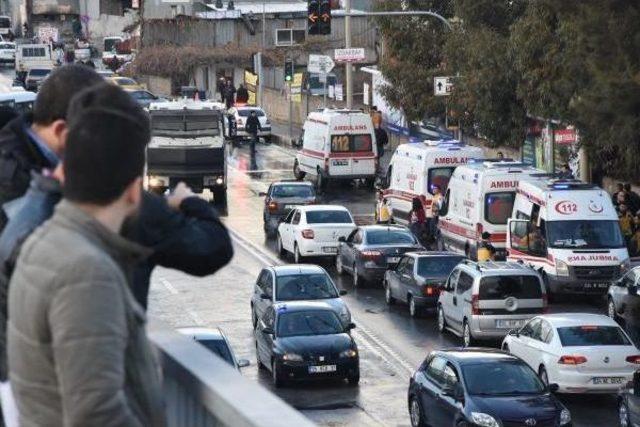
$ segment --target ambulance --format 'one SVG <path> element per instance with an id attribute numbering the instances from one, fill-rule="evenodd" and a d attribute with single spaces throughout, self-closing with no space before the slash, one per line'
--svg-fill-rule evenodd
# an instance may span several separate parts
<path id="1" fill-rule="evenodd" d="M 518 187 L 507 237 L 508 260 L 524 262 L 539 271 L 551 293 L 604 294 L 612 281 L 620 277 L 631 266 L 624 238 L 620 229 L 617 214 L 608 193 L 597 186 L 576 180 L 557 180 L 541 178 L 533 181 L 521 181 Z"/>
<path id="2" fill-rule="evenodd" d="M 387 181 L 387 189 L 383 192 L 392 209 L 394 220 L 399 223 L 407 224 L 412 206 L 413 197 L 419 197 L 424 205 L 427 215 L 431 217 L 431 205 L 434 187 L 438 186 L 444 196 L 454 170 L 457 166 L 466 164 L 470 159 L 481 158 L 483 154 L 481 148 L 467 145 L 455 140 L 447 141 L 428 141 L 413 143 L 408 143 L 398 146 L 392 157 L 386 173 Z"/>
<path id="3" fill-rule="evenodd" d="M 506 256 L 505 246 L 507 223 L 511 215 L 518 185 L 522 180 L 531 180 L 544 173 L 528 164 L 510 161 L 469 161 L 466 165 L 457 167 L 452 176 L 445 196 L 438 223 L 439 234 L 437 238 L 439 250 L 448 250 L 464 254 L 471 259 L 477 259 L 477 250 L 481 242 L 483 231 L 491 234 L 490 242 L 496 248 L 496 260 L 504 260 Z"/>
<path id="4" fill-rule="evenodd" d="M 373 187 L 376 175 L 378 161 L 374 130 L 371 117 L 359 110 L 333 109 L 326 109 L 309 113 L 303 127 L 302 148 L 297 154 L 294 163 L 293 171 L 296 179 L 301 180 L 308 176 L 312 176 L 319 188 L 325 188 L 327 183 L 332 180 L 342 180 L 365 179 L 368 186 Z"/>

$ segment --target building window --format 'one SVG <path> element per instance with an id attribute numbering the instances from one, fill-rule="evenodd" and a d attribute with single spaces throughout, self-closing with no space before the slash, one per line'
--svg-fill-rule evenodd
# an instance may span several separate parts
<path id="1" fill-rule="evenodd" d="M 124 10 L 125 4 L 128 4 L 131 8 L 131 1 L 115 0 L 100 0 L 99 7 L 100 5 L 100 14 L 112 15 L 123 16 L 124 14 Z"/>
<path id="2" fill-rule="evenodd" d="M 300 44 L 305 41 L 306 33 L 306 29 L 293 29 L 276 29 L 276 46 L 290 46 Z"/>

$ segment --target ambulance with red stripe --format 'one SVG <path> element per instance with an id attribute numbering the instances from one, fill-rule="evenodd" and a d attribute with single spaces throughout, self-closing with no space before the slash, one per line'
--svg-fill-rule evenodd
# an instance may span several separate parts
<path id="1" fill-rule="evenodd" d="M 319 188 L 324 188 L 330 180 L 340 180 L 365 179 L 367 184 L 372 187 L 376 176 L 378 158 L 377 153 L 374 130 L 370 115 L 366 114 L 359 110 L 331 109 L 309 113 L 303 127 L 302 149 L 297 153 L 294 163 L 294 174 L 296 179 L 300 180 L 309 175 L 315 180 Z"/>
<path id="2" fill-rule="evenodd" d="M 526 164 L 510 161 L 489 161 L 477 160 L 456 168 L 451 178 L 440 214 L 438 225 L 439 233 L 437 237 L 439 250 L 448 250 L 464 254 L 471 259 L 477 259 L 477 250 L 482 240 L 483 231 L 491 234 L 491 243 L 496 249 L 496 259 L 504 260 L 506 256 L 505 246 L 507 223 L 511 215 L 518 185 L 522 180 L 531 180 L 544 172 Z"/>
<path id="3" fill-rule="evenodd" d="M 448 141 L 428 141 L 402 144 L 398 146 L 392 157 L 386 173 L 387 181 L 387 189 L 383 192 L 392 210 L 394 221 L 407 225 L 414 197 L 419 197 L 424 205 L 427 216 L 431 217 L 431 205 L 434 187 L 438 186 L 444 196 L 454 169 L 460 165 L 464 165 L 471 159 L 483 157 L 482 148 L 467 145 L 455 140 Z"/>
<path id="4" fill-rule="evenodd" d="M 522 261 L 540 272 L 550 293 L 592 294 L 604 294 L 612 282 L 620 277 L 631 266 L 624 238 L 620 229 L 617 213 L 607 192 L 597 186 L 576 180 L 556 180 L 542 177 L 535 181 L 520 181 L 508 229 L 508 259 L 512 261 Z"/>

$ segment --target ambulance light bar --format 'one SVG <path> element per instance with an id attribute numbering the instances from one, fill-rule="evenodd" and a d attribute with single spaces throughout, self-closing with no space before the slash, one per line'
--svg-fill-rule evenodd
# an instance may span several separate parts
<path id="1" fill-rule="evenodd" d="M 466 145 L 462 142 L 457 140 L 450 139 L 452 140 L 444 140 L 440 139 L 442 140 L 424 140 L 423 143 L 428 146 L 440 147 L 455 146 Z"/>
<path id="2" fill-rule="evenodd" d="M 495 158 L 477 158 L 473 159 L 469 159 L 467 163 L 480 163 L 499 162 L 513 162 L 515 161 L 511 158 L 505 158 L 501 159 Z"/>
<path id="3" fill-rule="evenodd" d="M 586 183 L 582 181 L 573 179 L 553 179 L 548 182 L 548 188 L 557 190 L 576 189 L 592 189 L 599 188 L 595 185 L 590 183 Z"/>
<path id="4" fill-rule="evenodd" d="M 488 168 L 500 168 L 523 167 L 527 167 L 531 165 L 528 163 L 519 162 L 511 161 L 485 161 L 484 166 Z"/>

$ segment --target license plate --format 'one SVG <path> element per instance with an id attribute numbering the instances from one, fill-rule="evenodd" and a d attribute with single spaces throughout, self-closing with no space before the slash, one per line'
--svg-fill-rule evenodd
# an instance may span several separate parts
<path id="1" fill-rule="evenodd" d="M 400 257 L 388 257 L 387 259 L 387 263 L 392 263 L 390 264 L 397 263 L 400 261 Z"/>
<path id="2" fill-rule="evenodd" d="M 321 373 L 336 372 L 337 369 L 336 365 L 322 365 L 320 366 L 309 366 L 309 373 Z"/>
<path id="3" fill-rule="evenodd" d="M 347 160 L 333 160 L 332 163 L 333 166 L 347 166 L 349 165 L 349 161 Z"/>
<path id="4" fill-rule="evenodd" d="M 596 377 L 594 378 L 593 379 L 593 384 L 606 385 L 608 384 L 613 385 L 617 385 L 622 384 L 626 381 L 624 377 Z"/>
<path id="5" fill-rule="evenodd" d="M 607 283 L 587 283 L 582 286 L 586 289 L 601 289 L 608 288 L 609 284 Z"/>
<path id="6" fill-rule="evenodd" d="M 286 205 L 284 206 L 285 210 L 291 210 L 297 207 L 297 205 Z"/>
<path id="7" fill-rule="evenodd" d="M 322 248 L 324 253 L 337 254 L 337 248 L 335 247 L 324 247 Z"/>
<path id="8" fill-rule="evenodd" d="M 496 320 L 496 327 L 501 329 L 522 327 L 524 324 L 524 320 Z"/>

